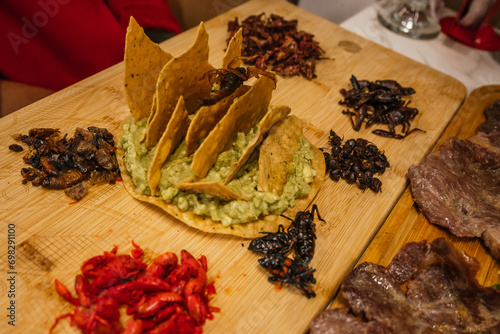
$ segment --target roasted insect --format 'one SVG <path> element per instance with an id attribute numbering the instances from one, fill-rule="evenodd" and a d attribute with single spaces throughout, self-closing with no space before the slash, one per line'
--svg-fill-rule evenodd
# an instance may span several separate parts
<path id="1" fill-rule="evenodd" d="M 390 165 L 385 154 L 380 151 L 377 146 L 361 138 L 348 140 L 344 143 L 343 139 L 330 129 L 329 143 L 331 147 L 322 149 L 325 158 L 326 170 L 332 180 L 337 181 L 344 179 L 347 183 L 352 184 L 357 183 L 358 188 L 362 190 L 369 189 L 376 193 L 381 191 L 382 182 L 377 178 L 373 174 L 383 174 Z"/>
<path id="2" fill-rule="evenodd" d="M 273 275 L 267 280 L 274 283 L 290 284 L 303 291 L 307 298 L 315 297 L 316 295 L 311 285 L 317 283 L 313 275 L 316 269 L 309 268 L 306 262 L 299 257 L 291 259 L 281 254 L 274 255 L 266 255 L 265 257 L 258 260 L 259 264 L 264 268 L 270 272 Z"/>
<path id="3" fill-rule="evenodd" d="M 246 81 L 253 77 L 258 78 L 262 75 L 271 78 L 276 86 L 277 80 L 275 74 L 271 72 L 260 69 L 256 67 L 233 67 L 235 61 L 240 59 L 255 58 L 253 57 L 235 57 L 229 64 L 227 69 L 215 69 L 205 73 L 201 80 L 208 79 L 211 85 L 216 88 L 209 98 L 203 100 L 201 105 L 211 105 L 216 103 L 225 97 L 230 95 Z"/>
<path id="4" fill-rule="evenodd" d="M 88 193 L 88 184 L 114 183 L 120 178 L 120 172 L 116 158 L 113 136 L 106 128 L 88 127 L 87 129 L 77 128 L 74 137 L 68 139 L 66 134 L 61 137 L 58 129 L 46 128 L 35 128 L 30 130 L 28 135 L 16 135 L 15 139 L 29 146 L 29 151 L 24 157 L 24 162 L 32 167 L 22 168 L 23 184 L 31 181 L 34 186 L 40 186 L 50 189 L 65 189 L 65 193 L 73 199 L 79 200 Z M 15 151 L 19 151 L 20 145 L 12 144 L 17 147 Z"/>
<path id="5" fill-rule="evenodd" d="M 117 246 L 111 251 L 85 261 L 81 267 L 82 274 L 77 275 L 75 279 L 75 290 L 78 297 L 73 297 L 67 288 L 59 280 L 55 279 L 55 288 L 59 295 L 76 307 L 74 311 L 57 317 L 49 332 L 52 332 L 60 320 L 67 317 L 71 319 L 71 326 L 75 326 L 85 333 L 188 333 L 197 334 L 202 333 L 202 327 L 207 319 L 213 319 L 213 312 L 220 312 L 218 308 L 209 306 L 209 301 L 215 293 L 213 282 L 207 283 L 207 260 L 203 255 L 197 260 L 186 250 L 181 251 L 180 265 L 176 254 L 167 252 L 155 258 L 149 268 L 142 258 L 144 252 L 135 243 L 130 255 L 117 255 Z M 126 306 L 126 313 L 130 316 L 125 331 L 120 320 L 121 316 L 119 310 L 121 306 Z"/>
<path id="6" fill-rule="evenodd" d="M 23 151 L 23 147 L 17 144 L 13 144 L 9 145 L 9 150 L 16 152 L 20 152 Z"/>
<path id="7" fill-rule="evenodd" d="M 301 290 L 309 298 L 314 297 L 315 293 L 310 285 L 316 282 L 313 276 L 315 270 L 307 266 L 314 256 L 315 246 L 316 232 L 314 220 L 315 213 L 320 221 L 326 222 L 320 216 L 317 205 L 313 205 L 311 211 L 297 212 L 295 219 L 282 216 L 292 221 L 291 225 L 286 230 L 281 224 L 276 232 L 265 232 L 263 237 L 252 240 L 249 246 L 249 250 L 266 255 L 259 260 L 259 264 L 273 275 L 268 281 L 275 282 L 282 284 L 290 284 Z M 295 254 L 293 260 L 287 257 L 287 254 L 293 250 Z"/>
<path id="8" fill-rule="evenodd" d="M 315 248 L 316 230 L 314 220 L 314 214 L 316 213 L 319 220 L 325 222 L 321 217 L 319 213 L 317 205 L 314 204 L 311 211 L 298 212 L 294 220 L 292 220 L 292 224 L 293 228 L 290 233 L 294 235 L 296 242 L 295 247 L 295 251 L 298 257 L 302 260 L 307 264 L 311 261 L 314 255 Z"/>
<path id="9" fill-rule="evenodd" d="M 285 230 L 283 225 L 279 225 L 278 231 L 273 233 L 274 232 L 264 232 L 265 236 L 252 240 L 248 248 L 250 251 L 266 254 L 284 254 L 289 252 L 294 246 L 296 242 L 296 235 L 289 232 Z"/>
<path id="10" fill-rule="evenodd" d="M 388 130 L 377 129 L 371 132 L 380 136 L 398 139 L 402 139 L 408 135 L 416 131 L 424 131 L 418 128 L 410 129 L 410 121 L 414 119 L 418 113 L 418 109 L 408 107 L 409 101 L 405 101 L 401 98 L 415 93 L 414 89 L 410 87 L 403 87 L 397 82 L 393 80 L 378 80 L 373 82 L 365 80 L 357 80 L 353 74 L 350 80 L 353 88 L 349 90 L 341 89 L 340 91 L 344 99 L 338 103 L 349 108 L 342 111 L 342 113 L 348 115 L 354 130 L 359 131 L 365 121 L 365 129 L 375 124 L 387 124 Z M 401 134 L 396 133 L 396 126 L 401 126 Z"/>

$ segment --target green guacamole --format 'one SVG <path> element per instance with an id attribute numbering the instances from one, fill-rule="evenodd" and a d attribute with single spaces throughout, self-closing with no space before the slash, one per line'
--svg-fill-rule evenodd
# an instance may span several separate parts
<path id="1" fill-rule="evenodd" d="M 185 142 L 184 140 L 163 165 L 161 172 L 161 181 L 159 187 L 160 196 L 165 202 L 174 204 L 184 211 L 189 210 L 198 215 L 207 216 L 215 221 L 219 221 L 225 226 L 258 220 L 261 215 L 280 214 L 294 204 L 294 199 L 306 196 L 310 191 L 310 184 L 314 179 L 316 172 L 311 165 L 313 153 L 307 140 L 301 137 L 300 146 L 295 155 L 288 172 L 286 185 L 281 196 L 270 193 L 257 191 L 258 175 L 258 159 L 250 159 L 226 186 L 250 200 L 237 200 L 226 202 L 210 195 L 189 193 L 178 189 L 174 186 L 188 177 L 194 175 L 190 169 L 193 156 L 185 157 Z M 134 124 L 133 119 L 129 119 L 123 126 L 123 134 L 118 144 L 124 149 L 126 158 L 126 168 L 130 174 L 138 194 L 151 196 L 151 192 L 147 180 L 147 173 L 155 152 L 156 147 L 148 151 L 144 142 L 141 142 L 146 126 L 146 118 Z M 232 147 L 218 156 L 216 162 L 205 178 L 209 181 L 222 181 L 229 171 L 230 165 L 238 160 L 245 148 L 255 135 L 256 127 L 247 134 L 238 133 L 235 138 Z"/>

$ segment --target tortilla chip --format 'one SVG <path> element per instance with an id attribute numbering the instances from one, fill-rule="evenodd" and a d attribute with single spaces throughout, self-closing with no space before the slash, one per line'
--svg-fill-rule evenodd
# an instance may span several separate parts
<path id="1" fill-rule="evenodd" d="M 191 123 L 186 136 L 186 156 L 191 155 L 196 149 L 203 138 L 205 138 L 227 112 L 229 108 L 235 99 L 236 98 L 246 93 L 251 87 L 243 85 L 230 95 L 224 98 L 215 104 L 201 107 L 196 113 Z"/>
<path id="2" fill-rule="evenodd" d="M 175 149 L 179 144 L 181 140 L 185 135 L 187 131 L 190 122 L 187 111 L 185 108 L 184 98 L 180 95 L 177 105 L 159 142 L 148 172 L 148 181 L 152 196 L 156 195 L 156 191 L 161 179 L 161 168 L 168 157 Z"/>
<path id="3" fill-rule="evenodd" d="M 293 162 L 294 155 L 300 145 L 300 139 L 302 135 L 302 122 L 296 116 L 292 115 L 274 125 L 269 132 L 269 134 L 260 147 L 259 166 L 258 190 L 264 192 L 270 192 L 277 195 L 281 195 L 287 180 L 288 171 Z"/>
<path id="4" fill-rule="evenodd" d="M 234 101 L 226 114 L 209 134 L 194 154 L 191 169 L 195 175 L 201 178 L 205 177 L 215 162 L 218 155 L 231 147 L 235 135 L 239 132 L 247 133 L 260 121 L 267 111 L 268 106 L 272 96 L 272 92 L 275 86 L 274 81 L 266 76 L 263 76 L 257 79 L 249 91 Z"/>
<path id="5" fill-rule="evenodd" d="M 241 200 L 247 201 L 248 199 L 232 190 L 227 186 L 219 182 L 213 181 L 188 179 L 179 184 L 175 186 L 180 189 L 185 191 L 189 191 L 206 194 L 216 197 L 224 201 Z"/>
<path id="6" fill-rule="evenodd" d="M 156 91 L 153 96 L 153 99 L 151 108 L 150 115 L 148 118 L 146 128 L 148 127 L 150 121 L 154 116 L 156 112 L 157 106 L 157 96 Z M 142 139 L 141 137 L 141 142 L 143 142 L 146 138 L 147 132 L 144 132 Z"/>
<path id="7" fill-rule="evenodd" d="M 251 239 L 261 237 L 263 232 L 276 231 L 281 223 L 286 229 L 291 223 L 291 221 L 283 217 L 275 215 L 268 215 L 258 220 L 242 224 L 232 225 L 225 227 L 220 223 L 209 218 L 197 215 L 190 211 L 183 211 L 175 205 L 170 203 L 166 203 L 162 198 L 137 194 L 129 173 L 126 168 L 124 160 L 124 149 L 118 148 L 116 152 L 122 175 L 124 185 L 130 195 L 138 200 L 155 205 L 187 225 L 199 230 L 210 233 L 217 233 L 238 236 Z M 311 145 L 314 155 L 312 166 L 317 173 L 313 181 L 310 185 L 311 190 L 307 196 L 294 201 L 294 205 L 283 212 L 283 216 L 294 218 L 297 212 L 306 210 L 311 203 L 321 187 L 324 181 L 325 171 L 325 162 L 323 154 L 319 149 Z"/>
<path id="8" fill-rule="evenodd" d="M 232 164 L 230 168 L 229 172 L 223 182 L 228 183 L 234 176 L 237 172 L 245 163 L 254 151 L 257 146 L 261 143 L 265 135 L 271 128 L 275 124 L 287 116 L 291 111 L 290 107 L 286 106 L 279 106 L 275 107 L 270 107 L 267 113 L 261 120 L 258 125 L 256 133 L 253 139 L 249 143 L 242 154 L 238 161 Z M 279 151 L 286 151 L 287 149 L 282 148 L 288 146 L 278 147 Z M 293 150 L 292 159 L 295 152 Z"/>
<path id="9" fill-rule="evenodd" d="M 161 69 L 174 57 L 161 49 L 159 45 L 153 42 L 149 39 L 133 17 L 130 17 L 129 25 L 127 29 L 124 60 L 125 69 L 124 82 L 125 92 L 127 103 L 136 122 L 144 118 L 149 117 L 152 106 L 153 96 L 155 93 L 157 80 Z"/>
<path id="10" fill-rule="evenodd" d="M 193 45 L 183 54 L 170 60 L 164 67 L 159 75 L 156 87 L 157 101 L 157 107 L 156 112 L 152 118 L 148 120 L 146 132 L 146 145 L 149 149 L 155 146 L 158 142 L 166 127 L 181 94 L 184 98 L 186 108 L 190 114 L 199 108 L 199 102 L 205 97 L 209 96 L 211 89 L 210 83 L 206 80 L 201 80 L 204 74 L 215 68 L 208 61 L 209 52 L 208 39 L 209 37 L 202 21 L 198 28 L 198 35 Z"/>
<path id="11" fill-rule="evenodd" d="M 241 53 L 243 36 L 242 35 L 242 28 L 240 28 L 230 41 L 222 61 L 222 68 L 227 69 L 231 63 L 231 68 L 241 67 Z"/>

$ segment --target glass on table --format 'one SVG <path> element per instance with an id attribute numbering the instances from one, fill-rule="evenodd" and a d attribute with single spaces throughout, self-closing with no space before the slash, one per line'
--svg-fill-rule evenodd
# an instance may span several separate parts
<path id="1" fill-rule="evenodd" d="M 431 39 L 436 37 L 440 31 L 440 26 L 436 14 L 433 0 L 380 0 L 377 4 L 377 17 L 381 24 L 392 31 L 405 36 L 416 39 Z"/>

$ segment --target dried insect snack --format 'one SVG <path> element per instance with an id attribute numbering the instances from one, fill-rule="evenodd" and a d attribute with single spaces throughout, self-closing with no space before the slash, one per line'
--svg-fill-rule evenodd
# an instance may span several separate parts
<path id="1" fill-rule="evenodd" d="M 91 126 L 86 129 L 76 128 L 74 136 L 69 139 L 66 133 L 63 137 L 58 129 L 48 128 L 34 128 L 30 130 L 28 135 L 15 135 L 14 139 L 27 145 L 29 149 L 22 160 L 31 167 L 26 167 L 21 170 L 24 184 L 30 182 L 35 186 L 41 186 L 48 189 L 64 189 L 67 196 L 77 201 L 81 200 L 88 192 L 89 185 L 108 183 L 113 184 L 120 180 L 120 172 L 115 153 L 116 148 L 113 135 L 107 129 Z M 13 143 L 11 150 L 18 152 L 23 150 L 22 146 Z"/>
<path id="2" fill-rule="evenodd" d="M 234 65 L 243 60 L 256 57 L 236 57 L 229 63 L 227 68 L 214 69 L 207 72 L 203 75 L 202 79 L 207 79 L 212 86 L 216 85 L 217 89 L 212 88 L 212 93 L 209 98 L 202 99 L 201 106 L 212 105 L 218 102 L 222 99 L 232 94 L 243 85 L 243 83 L 253 77 L 258 78 L 262 75 L 268 77 L 273 80 L 276 88 L 277 80 L 274 73 L 254 67 L 238 67 Z"/>
<path id="3" fill-rule="evenodd" d="M 373 175 L 377 174 L 383 174 L 390 165 L 384 153 L 379 150 L 377 146 L 362 138 L 352 139 L 345 141 L 331 129 L 329 139 L 330 149 L 322 149 L 325 158 L 326 170 L 327 173 L 333 181 L 345 180 L 347 183 L 352 184 L 356 183 L 359 189 L 363 190 L 370 189 L 376 193 L 381 191 L 382 181 Z"/>
<path id="4" fill-rule="evenodd" d="M 316 214 L 319 220 L 324 221 L 319 214 L 318 207 L 314 204 L 311 211 L 301 211 L 297 213 L 295 219 L 293 219 L 283 216 L 293 222 L 286 230 L 282 224 L 280 225 L 277 232 L 263 232 L 264 236 L 251 241 L 248 250 L 265 255 L 257 261 L 261 266 L 273 275 L 267 279 L 271 282 L 293 285 L 304 293 L 307 298 L 315 297 L 316 295 L 311 285 L 316 283 L 314 276 L 315 269 L 310 268 L 309 264 L 313 257 L 315 249 L 316 229 L 314 221 L 314 215 Z M 286 255 L 293 250 L 295 255 L 293 259 Z"/>
<path id="5" fill-rule="evenodd" d="M 359 131 L 365 121 L 365 128 L 368 128 L 374 124 L 387 124 L 388 130 L 377 129 L 371 132 L 380 136 L 397 139 L 402 139 L 414 132 L 423 130 L 416 128 L 410 130 L 410 121 L 416 117 L 419 111 L 415 108 L 408 107 L 409 101 L 404 101 L 402 97 L 415 94 L 415 90 L 410 87 L 403 87 L 397 82 L 393 80 L 378 80 L 374 81 L 362 80 L 358 80 L 353 74 L 350 79 L 352 86 L 351 90 L 341 89 L 340 92 L 345 99 L 339 101 L 339 105 L 344 105 L 351 109 L 344 109 L 342 113 L 348 115 L 354 130 Z M 401 134 L 396 133 L 396 126 L 402 126 Z"/>

